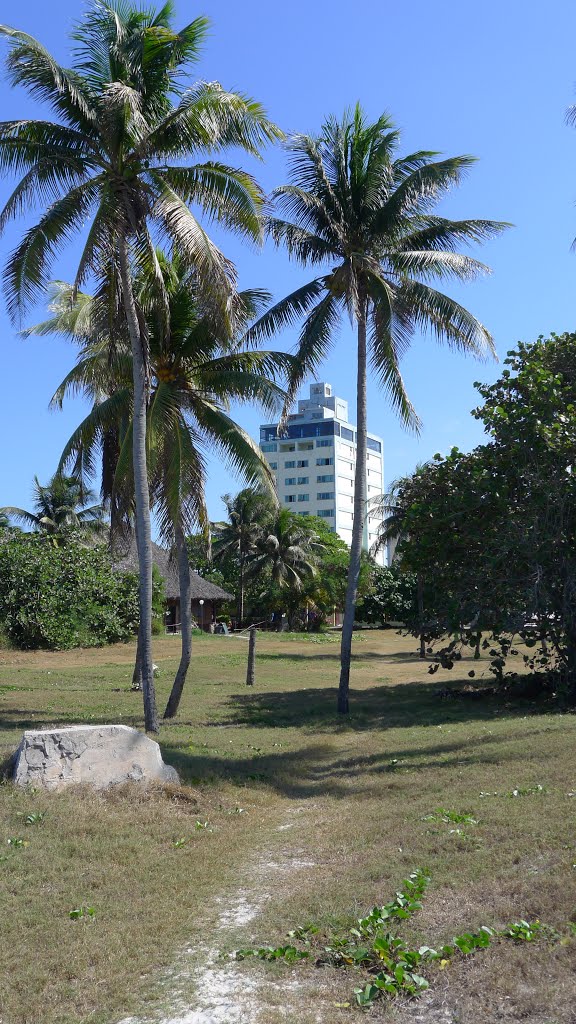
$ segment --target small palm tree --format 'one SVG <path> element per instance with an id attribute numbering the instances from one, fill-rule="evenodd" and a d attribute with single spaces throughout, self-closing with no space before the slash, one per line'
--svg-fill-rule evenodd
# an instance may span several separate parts
<path id="1" fill-rule="evenodd" d="M 333 346 L 343 313 L 356 325 L 357 395 L 357 440 L 353 526 L 350 564 L 342 637 L 338 711 L 348 713 L 351 646 L 366 508 L 367 404 L 367 364 L 369 358 L 377 379 L 405 424 L 417 428 L 418 420 L 406 392 L 398 365 L 414 334 L 429 328 L 437 339 L 473 356 L 484 357 L 495 352 L 489 332 L 472 314 L 433 285 L 435 281 L 468 280 L 489 269 L 456 249 L 462 244 L 482 241 L 499 233 L 507 225 L 486 220 L 449 220 L 433 213 L 435 203 L 457 184 L 474 161 L 470 155 L 438 160 L 436 153 L 422 151 L 398 158 L 399 135 L 386 114 L 371 124 L 359 105 L 340 120 L 329 118 L 318 137 L 298 135 L 290 139 L 291 181 L 274 192 L 280 216 L 270 219 L 269 230 L 276 244 L 285 246 L 289 255 L 305 267 L 318 266 L 321 274 L 275 305 L 253 329 L 252 336 L 266 335 L 304 318 L 298 346 L 299 366 L 289 389 L 292 398 L 306 375 L 315 371 Z"/>
<path id="2" fill-rule="evenodd" d="M 315 574 L 318 558 L 324 550 L 324 546 L 313 528 L 306 522 L 305 517 L 296 514 L 285 508 L 279 508 L 272 521 L 256 540 L 255 549 L 248 559 L 248 576 L 255 579 L 269 571 L 272 582 L 281 589 L 301 590 L 305 578 Z"/>
<path id="3" fill-rule="evenodd" d="M 153 231 L 159 232 L 196 272 L 225 320 L 235 285 L 234 268 L 209 238 L 190 206 L 195 206 L 253 240 L 260 238 L 261 191 L 251 176 L 216 160 L 186 163 L 204 153 L 218 154 L 232 145 L 255 155 L 263 144 L 280 136 L 259 104 L 239 94 L 225 91 L 218 83 L 189 84 L 186 73 L 197 59 L 208 22 L 200 17 L 177 32 L 173 27 L 174 4 L 169 0 L 158 10 L 144 10 L 128 0 L 93 0 L 86 15 L 74 30 L 75 58 L 72 68 L 62 67 L 34 37 L 2 25 L 0 32 L 10 43 L 6 66 L 10 86 L 23 86 L 32 96 L 48 103 L 55 113 L 55 121 L 18 118 L 0 123 L 0 172 L 22 175 L 0 216 L 0 228 L 35 204 L 48 204 L 8 259 L 4 275 L 10 313 L 15 319 L 46 288 L 55 254 L 69 246 L 71 236 L 89 224 L 74 283 L 79 289 L 91 274 L 100 282 L 101 318 L 106 325 L 123 319 L 131 346 L 134 402 L 132 448 L 140 580 L 140 608 L 145 729 L 158 732 L 151 649 L 152 568 L 150 515 L 146 453 L 147 405 L 150 387 L 148 343 L 132 287 L 132 272 L 143 257 L 154 262 Z"/>
<path id="4" fill-rule="evenodd" d="M 57 472 L 45 486 L 41 485 L 37 477 L 34 477 L 33 500 L 33 512 L 21 508 L 9 506 L 0 509 L 0 517 L 8 517 L 36 532 L 42 533 L 49 537 L 55 546 L 62 546 L 72 535 L 92 539 L 103 534 L 106 528 L 103 507 L 99 504 L 87 505 L 95 497 L 76 476 L 66 476 Z"/>
<path id="5" fill-rule="evenodd" d="M 293 359 L 284 353 L 240 349 L 235 337 L 220 336 L 221 320 L 214 317 L 210 303 L 206 307 L 194 272 L 177 258 L 170 261 L 157 251 L 156 264 L 162 275 L 162 286 L 168 298 L 168 318 L 163 317 L 154 267 L 145 264 L 133 287 L 145 319 L 149 346 L 151 389 L 147 426 L 149 487 L 161 535 L 175 549 L 179 567 L 182 638 L 182 656 L 164 717 L 173 717 L 178 707 L 191 657 L 191 589 L 186 533 L 198 528 L 208 533 L 209 525 L 204 501 L 206 449 L 215 450 L 251 483 L 258 482 L 273 492 L 273 480 L 267 463 L 255 442 L 229 415 L 229 402 L 257 402 L 269 413 L 279 410 L 286 395 L 274 378 L 291 372 Z M 74 304 L 72 286 L 61 284 L 53 288 L 50 318 L 25 333 L 30 334 L 63 334 L 80 342 L 79 360 L 57 390 L 52 404 L 60 408 L 67 395 L 81 391 L 93 407 L 69 440 L 61 457 L 61 468 L 72 464 L 80 475 L 92 475 L 98 456 L 102 462 L 106 497 L 128 518 L 134 492 L 131 451 L 133 401 L 131 351 L 123 336 L 93 340 L 90 322 L 98 303 L 81 293 Z M 269 298 L 264 292 L 238 292 L 230 318 L 239 336 Z"/>
<path id="6" fill-rule="evenodd" d="M 246 582 L 246 569 L 249 559 L 256 553 L 258 541 L 261 539 L 272 519 L 274 508 L 274 503 L 265 491 L 246 488 L 233 497 L 229 493 L 222 496 L 228 515 L 228 521 L 211 524 L 214 540 L 212 552 L 214 561 L 218 563 L 231 557 L 238 562 L 238 607 L 237 612 L 238 622 L 241 627 L 244 621 L 245 586 Z"/>

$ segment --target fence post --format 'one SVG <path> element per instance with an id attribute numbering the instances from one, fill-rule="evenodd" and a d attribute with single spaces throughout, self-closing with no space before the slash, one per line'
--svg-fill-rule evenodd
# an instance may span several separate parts
<path id="1" fill-rule="evenodd" d="M 248 660 L 247 666 L 246 685 L 249 686 L 253 686 L 255 677 L 255 659 L 256 637 L 256 626 L 250 626 L 249 635 Z"/>

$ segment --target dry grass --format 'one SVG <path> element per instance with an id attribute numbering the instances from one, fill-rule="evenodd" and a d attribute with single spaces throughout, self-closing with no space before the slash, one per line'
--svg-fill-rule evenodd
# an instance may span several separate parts
<path id="1" fill-rule="evenodd" d="M 111 1024 L 129 1013 L 156 1007 L 169 997 L 161 976 L 181 948 L 208 945 L 228 893 L 266 894 L 256 918 L 246 925 L 231 919 L 225 947 L 282 941 L 288 929 L 311 919 L 326 928 L 347 926 L 363 910 L 390 897 L 405 874 L 419 865 L 434 879 L 422 912 L 410 924 L 410 935 L 434 945 L 463 930 L 529 916 L 559 927 L 576 916 L 576 811 L 575 717 L 529 703 L 440 699 L 437 693 L 451 676 L 430 677 L 407 641 L 391 633 L 369 634 L 355 645 L 353 712 L 346 723 L 334 714 L 338 645 L 266 636 L 259 639 L 256 688 L 244 688 L 245 644 L 234 638 L 205 637 L 196 641 L 193 668 L 179 718 L 161 729 L 164 757 L 179 769 L 191 799 L 182 801 L 173 790 L 31 794 L 0 786 L 0 859 L 3 904 L 0 916 L 1 1024 Z M 452 966 L 436 978 L 430 998 L 418 1004 L 383 1004 L 373 1010 L 373 1020 L 475 1023 L 485 1021 L 573 1024 L 575 946 L 514 946 L 511 942 Z M 132 647 L 60 654 L 0 652 L 0 758 L 16 746 L 23 728 L 78 722 L 121 722 L 141 726 L 140 696 L 130 692 Z M 333 1007 L 348 998 L 357 978 L 352 974 L 245 964 L 241 968 L 264 979 L 262 1024 L 283 1020 L 300 1024 L 350 1020 L 355 1011 Z M 166 698 L 178 652 L 178 640 L 168 637 L 157 642 L 159 704 Z M 423 817 L 438 807 L 473 812 L 479 823 L 459 835 Z M 94 921 L 71 921 L 68 911 L 81 904 L 96 907 Z M 24 826 L 24 816 L 38 810 L 45 813 L 40 824 Z M 546 790 L 514 798 L 505 793 L 539 785 Z M 194 985 L 194 971 L 177 986 L 189 997 Z M 7 846 L 12 835 L 29 841 L 24 849 Z M 208 821 L 210 830 L 196 829 L 196 820 Z M 186 836 L 190 841 L 176 849 L 173 840 Z"/>

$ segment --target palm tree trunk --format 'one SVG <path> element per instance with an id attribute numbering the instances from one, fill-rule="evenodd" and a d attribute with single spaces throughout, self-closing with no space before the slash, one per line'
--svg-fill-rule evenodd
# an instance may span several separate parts
<path id="1" fill-rule="evenodd" d="M 136 657 L 131 686 L 131 690 L 136 691 L 142 691 L 143 688 L 142 683 L 142 669 L 141 646 L 141 636 L 140 627 L 139 625 L 137 637 L 137 644 Z"/>
<path id="2" fill-rule="evenodd" d="M 141 628 L 142 622 L 140 618 L 138 627 L 136 656 L 132 679 L 131 690 L 136 692 L 143 690 L 142 681 L 142 643 Z"/>
<path id="3" fill-rule="evenodd" d="M 165 719 L 174 717 L 177 712 L 191 659 L 192 641 L 191 581 L 190 576 L 190 568 L 186 541 L 181 524 L 177 524 L 175 531 L 176 544 L 178 560 L 180 592 L 181 639 L 181 657 L 170 695 L 163 717 Z"/>
<path id="4" fill-rule="evenodd" d="M 365 299 L 361 298 L 358 319 L 357 412 L 357 432 L 354 507 L 354 517 L 341 644 L 341 666 L 337 708 L 340 714 L 349 714 L 349 689 L 352 637 L 355 617 L 358 582 L 360 573 L 362 544 L 366 511 L 367 489 L 366 469 L 367 447 L 367 379 L 366 324 L 367 305 Z"/>
<path id="5" fill-rule="evenodd" d="M 150 507 L 146 456 L 147 390 L 146 368 L 141 335 L 132 286 L 126 235 L 122 231 L 119 242 L 120 271 L 122 284 L 123 300 L 132 349 L 134 401 L 133 420 L 133 468 L 135 493 L 136 537 L 139 565 L 140 651 L 145 727 L 146 731 L 157 733 L 159 728 L 156 706 L 152 656 L 152 561 Z"/>

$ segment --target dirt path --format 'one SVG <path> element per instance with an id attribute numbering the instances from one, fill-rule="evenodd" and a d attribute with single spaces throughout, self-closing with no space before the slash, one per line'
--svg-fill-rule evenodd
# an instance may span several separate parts
<path id="1" fill-rule="evenodd" d="M 252 922 L 256 922 L 265 904 L 279 888 L 287 891 L 297 885 L 299 874 L 315 866 L 315 862 L 309 859 L 309 852 L 290 841 L 293 829 L 297 830 L 314 811 L 314 806 L 292 808 L 282 823 L 274 828 L 269 844 L 254 852 L 250 870 L 235 889 L 219 896 L 207 919 L 216 918 L 210 930 L 210 941 L 183 949 L 172 969 L 165 974 L 161 983 L 166 992 L 166 1009 L 152 1017 L 125 1017 L 119 1024 L 248 1024 L 256 1024 L 267 1014 L 267 1020 L 300 1020 L 303 990 L 309 983 L 297 969 L 284 972 L 281 982 L 272 980 L 262 964 L 237 962 L 232 955 L 221 952 L 230 948 L 230 940 L 243 934 L 244 944 L 264 941 L 255 927 L 248 935 L 245 930 Z M 323 1017 L 319 1007 L 318 1015 L 308 1018 L 322 1023 Z M 279 834 L 286 837 L 286 843 L 280 847 L 278 843 Z M 275 1003 L 282 1003 L 277 1008 L 277 1015 L 273 1013 Z"/>

